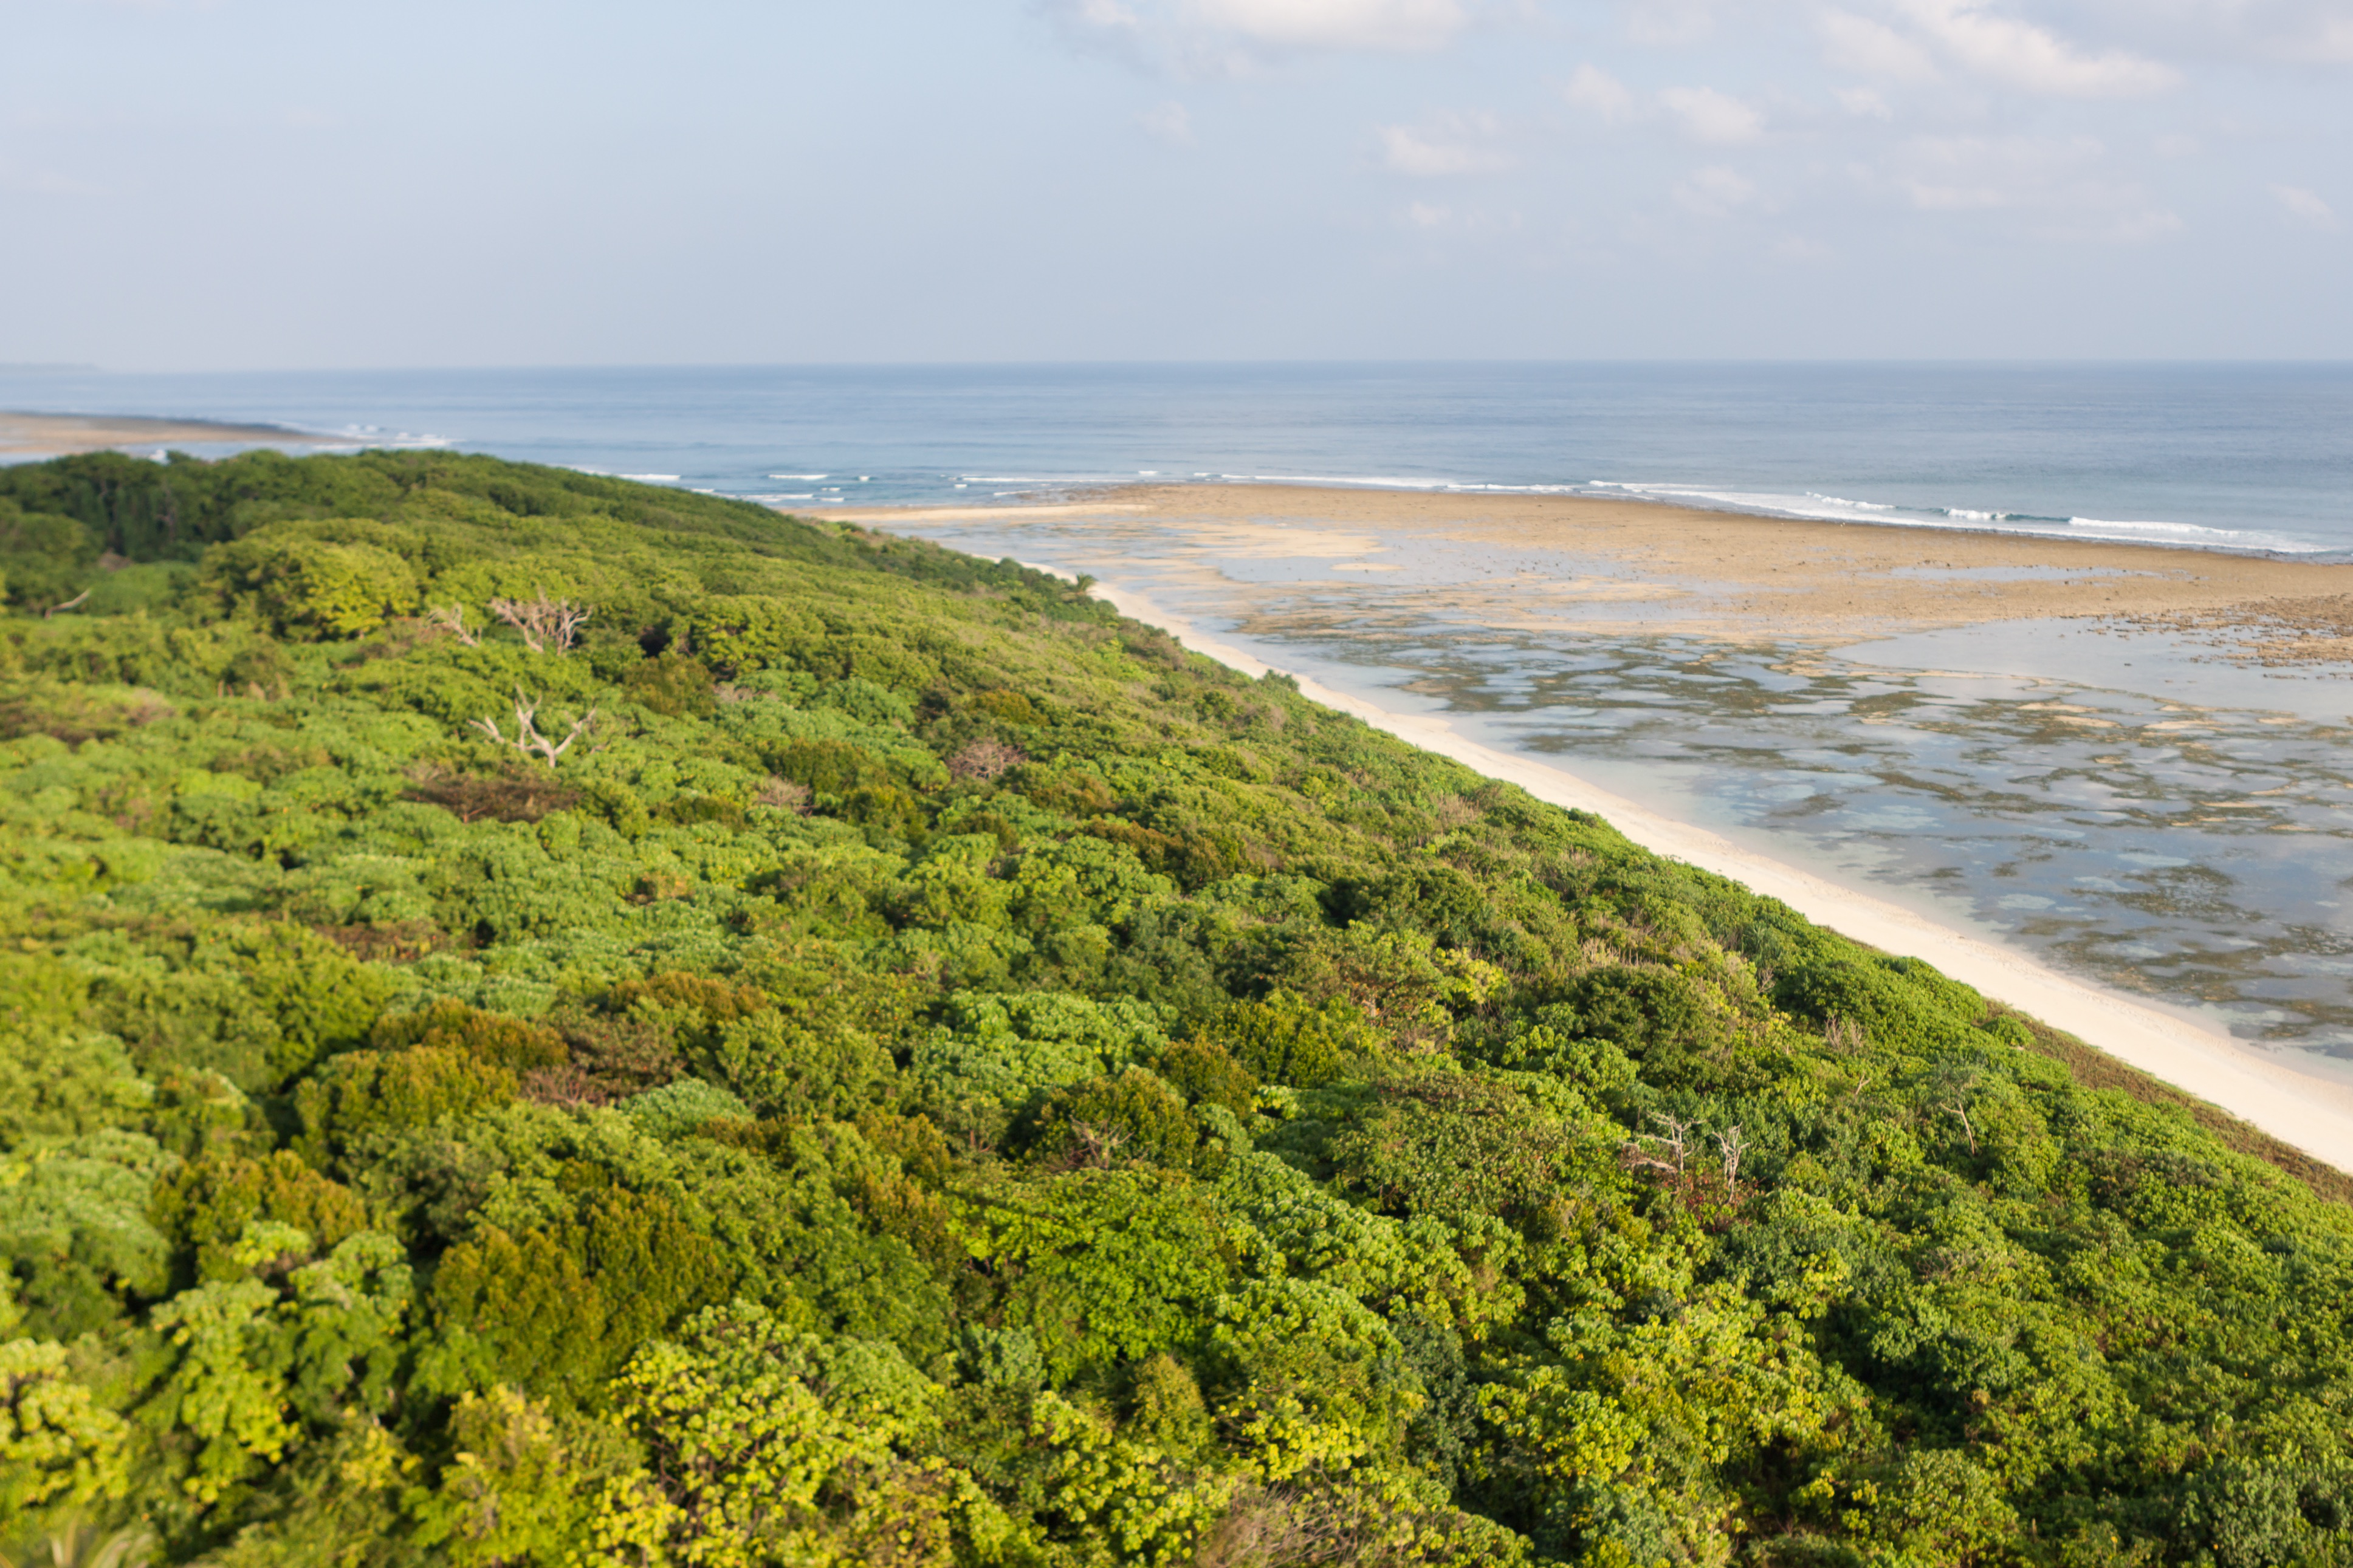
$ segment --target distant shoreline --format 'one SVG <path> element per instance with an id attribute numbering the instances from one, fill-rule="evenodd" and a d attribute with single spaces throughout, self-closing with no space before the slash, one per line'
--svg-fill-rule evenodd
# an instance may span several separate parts
<path id="1" fill-rule="evenodd" d="M 178 443 L 208 445 L 240 444 L 316 447 L 347 444 L 331 437 L 277 426 L 147 416 L 67 415 L 0 410 L 0 455 L 33 458 Z"/>

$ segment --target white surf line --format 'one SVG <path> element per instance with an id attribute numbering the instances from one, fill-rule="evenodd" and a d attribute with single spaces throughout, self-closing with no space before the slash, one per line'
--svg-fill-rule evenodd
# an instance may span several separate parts
<path id="1" fill-rule="evenodd" d="M 1398 713 L 1294 674 L 1303 695 L 1557 805 L 1591 812 L 1643 848 L 1733 879 L 1788 905 L 1813 921 L 1881 950 L 1926 961 L 1943 973 L 2217 1107 L 2339 1169 L 2353 1173 L 2353 1090 L 2256 1057 L 2227 1035 L 2049 968 L 2022 953 L 1948 928 L 1912 911 L 1746 848 L 1707 829 L 1667 817 L 1546 763 L 1496 749 L 1467 737 L 1440 717 Z M 1125 616 L 1166 630 L 1188 647 L 1255 678 L 1276 668 L 1240 648 L 1215 641 L 1142 595 L 1098 584 L 1090 592 Z"/>

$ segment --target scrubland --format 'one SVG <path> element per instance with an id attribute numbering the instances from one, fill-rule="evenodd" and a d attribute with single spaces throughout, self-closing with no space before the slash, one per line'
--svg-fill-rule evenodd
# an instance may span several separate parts
<path id="1" fill-rule="evenodd" d="M 0 472 L 0 1546 L 15 1561 L 271 1564 L 2280 1564 L 2353 1562 L 2353 1241 L 2344 1183 L 1963 987 L 1302 699 L 1208 662 L 1050 576 L 721 500 L 443 453 L 290 459 L 262 452 L 216 464 L 90 456 Z"/>

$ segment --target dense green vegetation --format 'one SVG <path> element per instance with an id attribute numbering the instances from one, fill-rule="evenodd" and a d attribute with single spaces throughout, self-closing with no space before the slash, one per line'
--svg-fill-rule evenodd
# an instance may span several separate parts
<path id="1" fill-rule="evenodd" d="M 0 1553 L 14 1561 L 275 1564 L 1259 1563 L 2286 1564 L 2353 1563 L 2353 1229 L 2347 1210 L 2121 1073 L 2094 1088 L 2058 1058 L 2092 1058 L 1926 968 L 1860 949 L 1773 904 L 1179 647 L 1048 576 L 716 500 L 449 455 L 156 464 L 105 456 L 0 471 Z"/>

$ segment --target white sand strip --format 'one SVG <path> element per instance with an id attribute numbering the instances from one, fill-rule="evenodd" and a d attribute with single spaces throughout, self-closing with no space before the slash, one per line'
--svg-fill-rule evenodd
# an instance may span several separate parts
<path id="1" fill-rule="evenodd" d="M 2229 1037 L 2194 1021 L 2056 972 L 2013 950 L 1944 927 L 1910 910 L 1749 850 L 1702 827 L 1670 819 L 1544 762 L 1489 747 L 1461 733 L 1441 717 L 1397 713 L 1305 678 L 1296 678 L 1303 694 L 1421 747 L 1524 788 L 1540 800 L 1599 815 L 1632 841 L 1654 852 L 1728 878 L 1792 907 L 1810 921 L 1886 952 L 1922 959 L 1948 975 L 2173 1085 L 2342 1170 L 2353 1172 L 2353 1089 L 2295 1071 L 2249 1051 Z M 1212 640 L 1139 595 L 1098 584 L 1091 592 L 1125 616 L 1166 630 L 1187 647 L 1255 678 L 1273 668 L 1241 649 Z"/>

